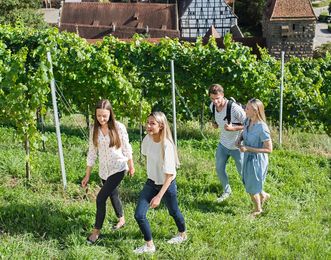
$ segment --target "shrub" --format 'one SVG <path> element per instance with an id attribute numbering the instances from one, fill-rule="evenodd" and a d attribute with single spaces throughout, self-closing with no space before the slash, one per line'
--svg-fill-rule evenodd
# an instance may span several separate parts
<path id="1" fill-rule="evenodd" d="M 327 52 L 331 53 L 331 42 L 327 42 L 329 43 L 325 43 L 315 48 L 314 53 L 314 58 L 318 58 L 325 57 L 325 56 Z M 330 31 L 330 27 L 331 25 L 329 25 L 328 28 L 329 32 Z"/>
<path id="2" fill-rule="evenodd" d="M 329 17 L 329 15 L 327 11 L 323 11 L 323 13 L 322 11 L 318 18 L 319 21 L 322 22 L 326 22 L 328 17 Z"/>

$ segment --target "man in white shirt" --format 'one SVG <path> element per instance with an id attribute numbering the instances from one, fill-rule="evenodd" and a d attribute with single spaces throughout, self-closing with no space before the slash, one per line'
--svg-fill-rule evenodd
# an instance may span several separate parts
<path id="1" fill-rule="evenodd" d="M 215 111 L 214 115 L 216 124 L 215 122 L 214 126 L 220 128 L 220 142 L 217 149 L 216 154 L 216 168 L 217 174 L 220 180 L 223 187 L 223 194 L 216 201 L 221 202 L 229 197 L 232 191 L 229 183 L 228 176 L 226 170 L 226 165 L 228 160 L 230 156 L 235 160 L 236 167 L 239 174 L 241 175 L 243 156 L 239 149 L 234 145 L 240 133 L 244 126 L 243 124 L 246 117 L 245 112 L 241 106 L 234 102 L 232 103 L 230 112 L 231 114 L 231 122 L 228 122 L 227 117 L 227 106 L 229 101 L 224 97 L 224 90 L 222 86 L 218 84 L 214 84 L 209 87 L 209 96 L 212 102 L 210 106 L 211 111 Z M 213 110 L 213 106 L 215 107 Z"/>

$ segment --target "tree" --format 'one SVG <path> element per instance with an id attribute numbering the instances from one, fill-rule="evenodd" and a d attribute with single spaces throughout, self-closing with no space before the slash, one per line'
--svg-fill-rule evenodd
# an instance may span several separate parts
<path id="1" fill-rule="evenodd" d="M 256 27 L 260 26 L 262 18 L 264 8 L 267 1 L 265 0 L 257 0 L 253 1 L 241 0 L 236 0 L 235 5 L 236 14 L 238 17 L 239 26 L 252 27 Z"/>
<path id="2" fill-rule="evenodd" d="M 24 24 L 30 27 L 39 28 L 43 28 L 47 27 L 47 25 L 43 18 L 43 15 L 36 10 L 40 7 L 40 0 L 0 0 L 0 24 L 14 24 L 19 21 Z"/>

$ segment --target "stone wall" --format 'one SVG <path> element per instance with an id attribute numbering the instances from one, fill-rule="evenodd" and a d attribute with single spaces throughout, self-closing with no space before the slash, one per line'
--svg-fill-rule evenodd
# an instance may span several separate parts
<path id="1" fill-rule="evenodd" d="M 285 57 L 288 58 L 291 56 L 304 57 L 313 57 L 313 46 L 315 34 L 315 30 L 316 22 L 308 20 L 307 21 L 301 20 L 290 20 L 288 21 L 263 21 L 263 34 L 266 39 L 267 47 L 269 50 L 270 54 L 278 58 L 279 58 L 283 49 L 285 52 Z"/>

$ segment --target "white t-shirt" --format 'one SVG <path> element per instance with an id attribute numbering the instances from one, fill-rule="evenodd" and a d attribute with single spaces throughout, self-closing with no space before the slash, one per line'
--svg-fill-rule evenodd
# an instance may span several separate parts
<path id="1" fill-rule="evenodd" d="M 235 141 L 236 141 L 241 131 L 227 131 L 223 128 L 228 122 L 229 121 L 223 119 L 226 117 L 227 104 L 228 100 L 226 100 L 226 103 L 222 110 L 219 113 L 216 108 L 215 111 L 215 120 L 220 130 L 220 143 L 227 148 L 231 150 L 239 149 L 235 146 Z M 232 103 L 231 110 L 231 122 L 243 124 L 246 117 L 245 111 L 244 111 L 242 107 L 235 103 Z M 209 105 L 212 112 L 213 103 Z"/>
<path id="2" fill-rule="evenodd" d="M 163 159 L 162 152 L 163 154 L 161 142 L 157 143 L 153 141 L 152 137 L 150 135 L 146 135 L 144 139 L 143 139 L 141 151 L 143 155 L 147 156 L 147 172 L 148 178 L 154 181 L 158 185 L 163 185 L 165 180 L 165 174 L 171 174 L 173 175 L 172 179 L 175 179 L 176 175 L 176 162 L 175 158 L 174 145 L 168 140 L 164 140 L 164 157 Z"/>

